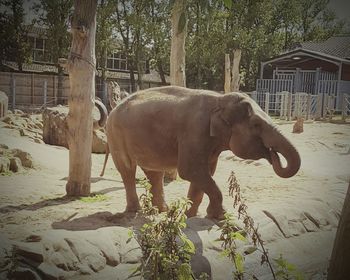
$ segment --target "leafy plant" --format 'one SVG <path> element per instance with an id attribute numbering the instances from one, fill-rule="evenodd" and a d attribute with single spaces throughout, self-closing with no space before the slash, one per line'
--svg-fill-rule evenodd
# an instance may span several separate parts
<path id="1" fill-rule="evenodd" d="M 299 280 L 304 279 L 302 275 L 293 264 L 291 264 L 282 258 L 282 254 L 278 259 L 272 259 L 277 267 L 277 271 L 274 270 L 271 259 L 269 257 L 268 250 L 265 246 L 257 227 L 255 226 L 253 218 L 247 212 L 248 207 L 247 206 L 242 199 L 240 186 L 233 171 L 232 171 L 228 180 L 229 186 L 229 194 L 234 200 L 233 204 L 234 208 L 237 208 L 238 214 L 238 219 L 242 220 L 244 224 L 244 229 L 239 236 L 239 228 L 232 222 L 232 216 L 226 214 L 224 222 L 221 228 L 223 232 L 222 237 L 227 256 L 234 262 L 236 269 L 235 276 L 234 274 L 235 279 L 243 279 L 244 273 L 243 265 L 244 261 L 244 257 L 238 254 L 236 249 L 235 240 L 239 240 L 246 241 L 245 234 L 249 235 L 254 245 L 254 247 L 262 253 L 261 258 L 261 265 L 266 264 L 269 268 L 273 279 L 292 279 Z M 257 279 L 257 277 L 253 275 L 253 279 Z"/>
<path id="2" fill-rule="evenodd" d="M 105 195 L 101 194 L 92 194 L 91 196 L 83 197 L 79 199 L 83 202 L 90 203 L 105 201 L 109 199 L 110 198 Z"/>
<path id="3" fill-rule="evenodd" d="M 243 279 L 244 269 L 244 258 L 241 253 L 237 251 L 237 241 L 247 242 L 246 233 L 239 228 L 233 221 L 233 215 L 226 213 L 225 218 L 223 222 L 220 227 L 221 231 L 220 239 L 223 243 L 224 250 L 222 254 L 223 256 L 227 257 L 234 263 L 236 270 L 234 273 L 234 279 Z"/>
<path id="4" fill-rule="evenodd" d="M 152 206 L 152 195 L 150 192 L 151 185 L 144 183 L 146 191 L 140 198 L 142 208 L 141 213 L 149 219 L 149 222 L 143 225 L 139 231 L 130 231 L 130 239 L 134 237 L 140 246 L 142 253 L 141 264 L 129 277 L 139 275 L 146 279 L 152 279 L 156 280 L 161 279 L 189 279 L 194 278 L 190 264 L 191 257 L 195 252 L 195 247 L 191 240 L 184 234 L 183 230 L 186 226 L 186 217 L 185 213 L 190 206 L 191 202 L 186 199 L 181 199 L 174 202 L 170 205 L 169 210 L 165 213 L 158 213 L 158 209 Z"/>

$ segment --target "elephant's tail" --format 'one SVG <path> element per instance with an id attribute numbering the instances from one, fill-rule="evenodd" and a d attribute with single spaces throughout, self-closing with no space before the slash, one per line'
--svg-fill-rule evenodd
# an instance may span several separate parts
<path id="1" fill-rule="evenodd" d="M 107 119 L 108 114 L 107 109 L 104 104 L 100 101 L 99 100 L 95 100 L 95 104 L 98 109 L 100 113 L 100 118 L 99 120 L 94 122 L 93 127 L 94 129 L 103 128 L 105 126 Z"/>

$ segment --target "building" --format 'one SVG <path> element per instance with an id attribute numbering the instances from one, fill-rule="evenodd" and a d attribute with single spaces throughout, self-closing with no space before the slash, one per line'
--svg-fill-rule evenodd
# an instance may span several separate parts
<path id="1" fill-rule="evenodd" d="M 260 76 L 256 84 L 256 92 L 259 94 L 266 93 L 275 94 L 283 91 L 287 91 L 294 94 L 299 92 L 317 95 L 333 96 L 335 100 L 334 102 L 335 110 L 340 111 L 342 106 L 343 94 L 350 94 L 350 36 L 334 36 L 323 42 L 306 42 L 298 44 L 295 48 L 261 63 Z"/>
<path id="2" fill-rule="evenodd" d="M 11 108 L 25 106 L 32 106 L 36 107 L 44 105 L 53 105 L 57 104 L 58 98 L 58 69 L 53 62 L 47 49 L 47 39 L 45 36 L 45 29 L 38 27 L 31 27 L 28 33 L 28 40 L 31 46 L 32 51 L 31 58 L 31 63 L 24 63 L 22 67 L 22 71 L 20 71 L 16 62 L 8 60 L 1 63 L 0 76 L 0 91 L 4 91 L 9 97 L 9 103 Z M 116 48 L 107 58 L 107 72 L 106 76 L 108 81 L 116 81 L 122 89 L 131 92 L 131 86 L 128 62 L 125 56 Z M 143 74 L 143 84 L 145 88 L 160 86 L 162 83 L 158 73 L 150 68 L 148 61 L 144 61 L 145 74 Z M 107 87 L 102 84 L 101 79 L 101 71 L 97 69 L 96 74 L 96 96 L 103 98 L 103 92 Z M 66 71 L 64 74 L 62 86 L 63 103 L 66 103 L 69 95 L 69 77 Z M 138 78 L 137 71 L 134 71 L 136 82 Z M 169 82 L 169 77 L 165 77 L 168 84 Z"/>

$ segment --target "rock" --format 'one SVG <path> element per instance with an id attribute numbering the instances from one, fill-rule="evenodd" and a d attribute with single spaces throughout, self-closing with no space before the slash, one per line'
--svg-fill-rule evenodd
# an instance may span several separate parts
<path id="1" fill-rule="evenodd" d="M 24 113 L 22 110 L 16 109 L 14 110 L 14 114 L 23 115 Z"/>
<path id="2" fill-rule="evenodd" d="M 58 268 L 55 266 L 51 264 L 47 263 L 44 262 L 38 266 L 38 270 L 44 275 L 44 279 L 51 280 L 59 280 L 68 279 L 72 277 L 72 276 L 76 274 L 76 272 L 67 272 L 63 270 Z"/>
<path id="3" fill-rule="evenodd" d="M 104 231 L 98 230 L 97 231 L 97 232 L 90 235 L 87 235 L 87 241 L 98 248 L 102 253 L 106 260 L 106 264 L 112 266 L 117 266 L 120 262 L 120 256 L 117 248 L 114 243 L 109 234 Z"/>
<path id="4" fill-rule="evenodd" d="M 19 172 L 23 169 L 21 161 L 18 157 L 12 157 L 14 158 L 10 158 L 10 170 L 13 172 Z"/>
<path id="5" fill-rule="evenodd" d="M 298 116 L 297 120 L 293 126 L 293 131 L 291 132 L 296 133 L 302 133 L 303 131 L 303 126 L 304 120 L 303 118 L 299 118 Z"/>
<path id="6" fill-rule="evenodd" d="M 14 157 L 18 157 L 21 161 L 23 167 L 29 168 L 33 168 L 34 167 L 33 162 L 33 160 L 31 156 L 28 152 L 25 152 L 19 149 L 12 149 L 11 152 L 12 153 Z"/>
<path id="7" fill-rule="evenodd" d="M 106 147 L 107 139 L 105 133 L 99 130 L 94 130 L 93 133 L 92 150 L 95 153 L 105 153 L 106 151 Z"/>
<path id="8" fill-rule="evenodd" d="M 44 261 L 43 250 L 42 252 L 42 247 L 35 243 L 34 243 L 14 242 L 14 247 L 17 255 L 19 255 L 25 258 L 38 265 Z"/>
<path id="9" fill-rule="evenodd" d="M 6 116 L 8 113 L 8 97 L 4 92 L 0 91 L 0 118 L 6 117 Z"/>
<path id="10" fill-rule="evenodd" d="M 41 280 L 41 277 L 38 275 L 39 274 L 32 269 L 27 267 L 16 267 L 14 271 L 10 273 L 9 278 L 9 279 L 16 280 Z"/>
<path id="11" fill-rule="evenodd" d="M 43 141 L 47 144 L 55 145 L 64 147 L 68 148 L 67 133 L 67 122 L 66 118 L 68 114 L 68 107 L 62 106 L 57 107 L 47 108 L 43 111 L 42 115 L 43 121 Z M 93 131 L 92 152 L 95 153 L 105 153 L 106 136 L 103 132 L 99 130 Z"/>
<path id="12" fill-rule="evenodd" d="M 9 171 L 10 169 L 10 160 L 6 157 L 0 157 L 0 173 L 5 173 Z"/>
<path id="13" fill-rule="evenodd" d="M 76 238 L 65 238 L 66 241 L 69 245 L 72 251 L 77 257 L 81 264 L 85 265 L 92 269 L 95 272 L 102 270 L 106 265 L 106 260 L 103 255 L 101 251 L 95 246 L 94 246 L 85 240 L 80 239 Z"/>
<path id="14" fill-rule="evenodd" d="M 44 254 L 44 258 L 45 262 L 58 267 L 63 270 L 68 271 L 74 271 L 78 269 L 77 267 L 79 263 L 77 256 L 73 253 L 70 247 L 67 242 L 63 238 L 63 237 L 57 234 L 52 234 L 43 238 L 42 243 Z"/>
<path id="15" fill-rule="evenodd" d="M 0 149 L 9 149 L 9 147 L 8 146 L 4 144 L 0 144 Z"/>

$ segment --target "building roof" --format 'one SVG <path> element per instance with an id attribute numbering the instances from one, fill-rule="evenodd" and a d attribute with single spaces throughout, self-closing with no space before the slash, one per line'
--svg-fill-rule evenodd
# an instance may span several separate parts
<path id="1" fill-rule="evenodd" d="M 317 52 L 341 58 L 350 60 L 350 36 L 334 36 L 322 42 L 306 42 L 300 43 L 300 48 L 303 49 Z"/>
<path id="2" fill-rule="evenodd" d="M 57 67 L 51 64 L 24 63 L 22 66 L 23 72 L 38 73 L 48 73 L 57 74 L 58 71 Z M 150 70 L 150 73 L 143 75 L 143 81 L 153 83 L 160 83 L 161 81 L 160 77 L 158 72 L 154 70 Z M 130 74 L 127 72 L 111 71 L 107 71 L 107 78 L 116 79 L 130 79 Z M 6 61 L 2 61 L 2 65 L 7 67 L 13 71 L 19 71 L 18 66 L 16 62 Z M 170 77 L 166 75 L 166 82 L 169 83 L 170 81 Z M 96 70 L 96 75 L 101 75 L 100 70 Z M 137 75 L 135 75 L 135 79 L 138 79 Z M 69 73 L 64 73 L 67 74 Z"/>
<path id="3" fill-rule="evenodd" d="M 350 64 L 350 36 L 334 36 L 322 42 L 305 42 L 296 44 L 293 49 L 271 58 L 269 60 L 262 62 L 262 66 L 270 63 L 283 65 L 292 63 L 294 66 L 297 61 L 295 60 L 293 63 L 293 59 L 299 59 L 299 62 L 310 60 L 310 58 L 317 59 L 335 64 L 340 66 L 341 63 Z"/>

